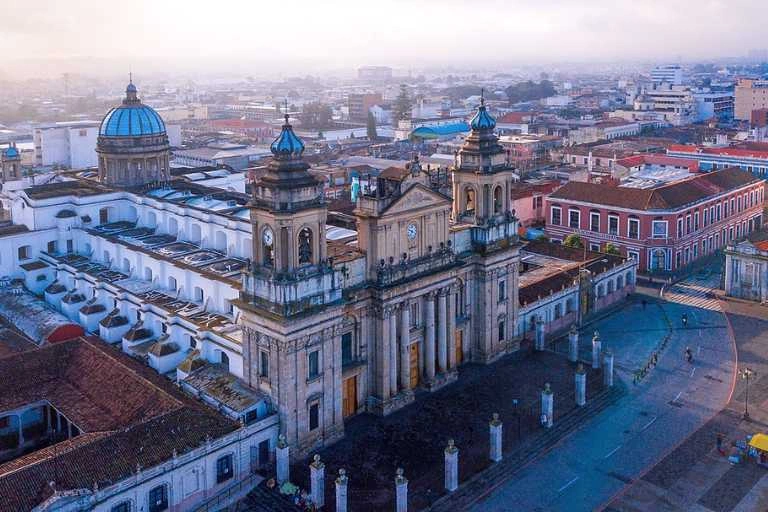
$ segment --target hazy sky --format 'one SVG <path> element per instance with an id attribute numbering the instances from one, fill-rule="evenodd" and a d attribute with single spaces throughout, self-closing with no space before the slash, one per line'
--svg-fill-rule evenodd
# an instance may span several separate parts
<path id="1" fill-rule="evenodd" d="M 3 55 L 23 59 L 80 58 L 115 59 L 115 65 L 139 67 L 149 59 L 169 65 L 230 66 L 237 62 L 269 62 L 287 69 L 296 66 L 339 68 L 382 63 L 398 67 L 431 64 L 463 64 L 483 56 L 487 63 L 528 63 L 538 61 L 672 60 L 745 55 L 749 49 L 767 47 L 768 0 L 759 0 L 399 0 L 204 0 L 0 0 L 0 49 Z"/>

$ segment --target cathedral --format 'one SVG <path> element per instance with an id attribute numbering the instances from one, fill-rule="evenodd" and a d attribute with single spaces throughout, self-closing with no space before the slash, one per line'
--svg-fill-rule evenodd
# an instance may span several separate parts
<path id="1" fill-rule="evenodd" d="M 253 185 L 250 207 L 253 246 L 251 266 L 242 276 L 242 289 L 236 305 L 242 311 L 244 380 L 272 397 L 280 416 L 281 431 L 299 456 L 344 436 L 344 419 L 362 411 L 385 415 L 413 402 L 415 389 L 434 391 L 457 379 L 459 365 L 468 362 L 488 363 L 520 347 L 516 334 L 519 251 L 515 213 L 510 206 L 510 188 L 517 178 L 494 134 L 495 121 L 482 102 L 471 122 L 472 131 L 457 156 L 450 189 L 415 158 L 404 168 L 387 168 L 361 191 L 356 204 L 357 239 L 343 243 L 326 240 L 324 227 L 328 213 L 320 182 L 309 173 L 309 166 L 301 160 L 304 146 L 287 119 L 271 148 L 274 157 L 264 177 Z"/>

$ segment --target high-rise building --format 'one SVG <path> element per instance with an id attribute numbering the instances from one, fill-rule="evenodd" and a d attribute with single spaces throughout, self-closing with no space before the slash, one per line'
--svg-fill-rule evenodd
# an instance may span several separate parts
<path id="1" fill-rule="evenodd" d="M 382 95 L 379 93 L 365 93 L 361 94 L 349 94 L 348 99 L 349 118 L 353 121 L 367 121 L 369 109 L 375 105 L 382 103 Z"/>
<path id="2" fill-rule="evenodd" d="M 683 73 L 680 65 L 662 65 L 654 68 L 651 72 L 651 78 L 654 83 L 660 83 L 665 82 L 674 85 L 681 85 L 683 81 Z"/>
<path id="3" fill-rule="evenodd" d="M 750 120 L 752 111 L 764 108 L 768 108 L 768 80 L 741 78 L 735 88 L 735 96 L 734 117 L 739 120 Z"/>

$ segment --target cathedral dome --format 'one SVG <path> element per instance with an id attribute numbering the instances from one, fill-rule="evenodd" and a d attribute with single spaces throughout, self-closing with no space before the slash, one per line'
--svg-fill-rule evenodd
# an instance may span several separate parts
<path id="1" fill-rule="evenodd" d="M 141 103 L 137 96 L 137 89 L 131 81 L 126 88 L 126 96 L 121 105 L 110 110 L 104 118 L 100 126 L 99 135 L 103 137 L 127 137 L 160 135 L 166 133 L 165 125 L 159 114 L 152 108 Z"/>
<path id="2" fill-rule="evenodd" d="M 496 122 L 494 118 L 488 113 L 484 102 L 484 98 L 481 98 L 481 103 L 476 114 L 471 121 L 471 128 L 474 130 L 491 130 L 495 128 Z"/>
<path id="3" fill-rule="evenodd" d="M 298 136 L 294 133 L 287 114 L 285 116 L 285 123 L 280 134 L 273 142 L 270 147 L 271 151 L 276 158 L 299 158 L 302 154 L 305 148 L 304 144 Z"/>
<path id="4" fill-rule="evenodd" d="M 3 150 L 2 155 L 5 159 L 12 159 L 20 157 L 18 149 L 14 146 L 12 145 Z"/>

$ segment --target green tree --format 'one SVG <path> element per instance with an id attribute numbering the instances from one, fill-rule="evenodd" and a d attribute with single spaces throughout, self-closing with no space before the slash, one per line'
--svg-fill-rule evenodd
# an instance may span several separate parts
<path id="1" fill-rule="evenodd" d="M 563 245 L 567 247 L 575 248 L 579 248 L 579 249 L 584 247 L 584 243 L 582 238 L 578 235 L 574 234 L 569 234 L 571 235 L 566 236 L 563 241 Z"/>
<path id="2" fill-rule="evenodd" d="M 377 139 L 377 131 L 376 120 L 372 112 L 368 112 L 367 124 L 366 129 L 367 127 L 367 136 L 369 140 L 373 141 Z"/>
<path id="3" fill-rule="evenodd" d="M 620 252 L 619 248 L 615 245 L 611 243 L 606 243 L 604 250 L 604 251 L 607 254 L 620 256 Z"/>
<path id="4" fill-rule="evenodd" d="M 531 101 L 553 96 L 556 94 L 553 84 L 548 80 L 542 80 L 538 84 L 530 80 L 509 86 L 505 89 L 510 105 L 515 103 Z"/>
<path id="5" fill-rule="evenodd" d="M 400 91 L 394 103 L 394 121 L 396 126 L 398 121 L 411 118 L 412 99 L 410 98 L 406 84 L 400 84 Z"/>

